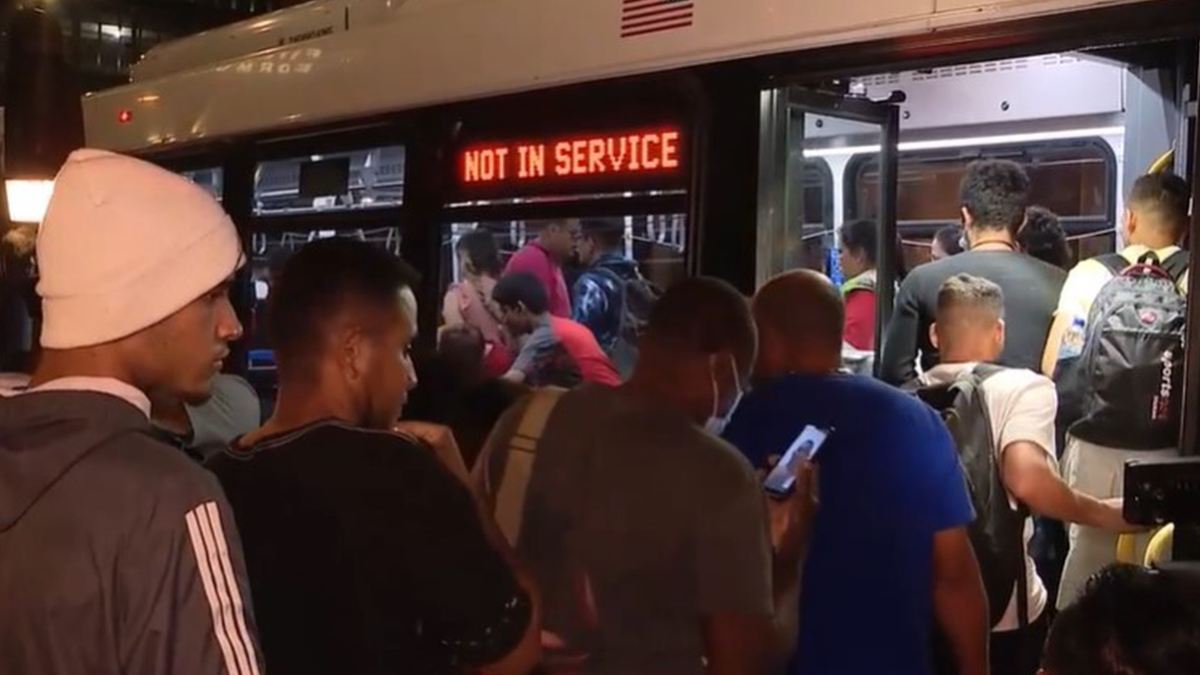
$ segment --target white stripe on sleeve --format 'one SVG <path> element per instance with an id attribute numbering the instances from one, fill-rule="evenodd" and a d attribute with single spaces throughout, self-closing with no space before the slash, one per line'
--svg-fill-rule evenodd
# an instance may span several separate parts
<path id="1" fill-rule="evenodd" d="M 199 572 L 213 619 L 214 632 L 221 649 L 227 672 L 231 675 L 259 675 L 253 644 L 245 626 L 244 607 L 228 555 L 228 550 L 216 503 L 210 501 L 198 506 L 187 514 L 186 518 Z"/>
<path id="2" fill-rule="evenodd" d="M 242 675 L 238 669 L 229 639 L 224 629 L 224 621 L 214 585 L 207 546 L 201 534 L 198 519 L 198 513 L 202 509 L 199 507 L 186 514 L 186 520 L 199 573 L 212 616 L 215 635 L 224 659 L 227 671 L 232 675 Z"/>
<path id="3" fill-rule="evenodd" d="M 215 502 L 208 502 L 205 506 L 207 511 L 219 554 L 219 558 L 232 602 L 232 610 L 238 634 L 245 648 L 249 665 L 249 674 L 254 675 L 259 675 L 259 671 L 253 642 L 250 637 L 245 618 L 245 608 L 238 583 L 233 571 L 228 548 L 228 541 L 224 532 L 219 509 Z"/>

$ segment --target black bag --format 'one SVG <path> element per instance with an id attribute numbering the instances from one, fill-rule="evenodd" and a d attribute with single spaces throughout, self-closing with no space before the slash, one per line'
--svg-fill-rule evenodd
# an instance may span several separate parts
<path id="1" fill-rule="evenodd" d="M 951 383 L 920 388 L 915 392 L 918 397 L 939 412 L 954 439 L 976 516 L 968 531 L 981 571 L 989 602 L 991 626 L 995 626 L 1003 618 L 1016 588 L 1020 627 L 1028 624 L 1028 596 L 1025 563 L 1024 529 L 1028 511 L 1023 505 L 1013 509 L 1002 481 L 991 422 L 982 387 L 987 379 L 1004 370 L 1001 366 L 979 364 L 967 375 L 961 376 Z"/>
<path id="2" fill-rule="evenodd" d="M 1187 252 L 1178 251 L 1161 264 L 1154 253 L 1148 253 L 1132 266 L 1118 253 L 1096 259 L 1115 275 L 1101 290 L 1093 304 L 1087 322 L 1083 350 L 1076 364 L 1067 364 L 1056 377 L 1064 382 L 1068 396 L 1078 400 L 1080 418 L 1068 427 L 1072 436 L 1099 445 L 1135 450 L 1163 449 L 1176 444 L 1181 412 L 1187 304 L 1177 284 L 1188 268 Z"/>
<path id="3" fill-rule="evenodd" d="M 638 346 L 641 336 L 649 322 L 650 314 L 663 292 L 637 270 L 631 279 L 624 279 L 611 270 L 602 267 L 603 272 L 615 278 L 622 291 L 622 304 L 618 337 L 609 350 L 609 355 L 623 380 L 627 380 L 632 373 L 638 357 Z"/>

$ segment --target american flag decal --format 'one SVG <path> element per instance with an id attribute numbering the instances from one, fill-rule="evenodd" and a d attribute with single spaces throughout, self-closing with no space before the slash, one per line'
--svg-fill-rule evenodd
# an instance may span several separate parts
<path id="1" fill-rule="evenodd" d="M 621 37 L 626 38 L 688 27 L 693 24 L 694 10 L 694 0 L 622 0 Z"/>

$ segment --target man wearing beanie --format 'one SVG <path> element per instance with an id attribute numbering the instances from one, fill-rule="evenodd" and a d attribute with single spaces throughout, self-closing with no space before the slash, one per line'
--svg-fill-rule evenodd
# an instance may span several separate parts
<path id="1" fill-rule="evenodd" d="M 229 283 L 243 259 L 236 229 L 218 205 L 200 187 L 143 161 L 99 151 L 82 150 L 71 155 L 60 173 L 36 242 L 43 310 L 42 354 L 27 391 L 0 402 L 0 674 L 87 673 L 91 675 L 257 675 L 261 667 L 240 543 L 228 505 L 215 479 L 182 453 L 151 436 L 149 395 L 162 391 L 199 404 L 210 395 L 212 379 L 242 329 L 228 300 Z"/>

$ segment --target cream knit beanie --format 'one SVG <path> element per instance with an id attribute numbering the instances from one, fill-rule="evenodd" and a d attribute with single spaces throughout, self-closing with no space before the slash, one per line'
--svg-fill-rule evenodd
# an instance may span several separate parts
<path id="1" fill-rule="evenodd" d="M 107 152 L 87 149 L 73 152 L 56 177 L 54 191 L 38 233 L 36 251 L 40 279 L 37 289 L 43 304 L 42 347 L 53 349 L 69 349 L 96 345 L 124 338 L 162 321 L 219 285 L 242 265 L 243 258 L 236 228 L 221 207 L 202 189 L 182 177 L 144 161 Z"/>

